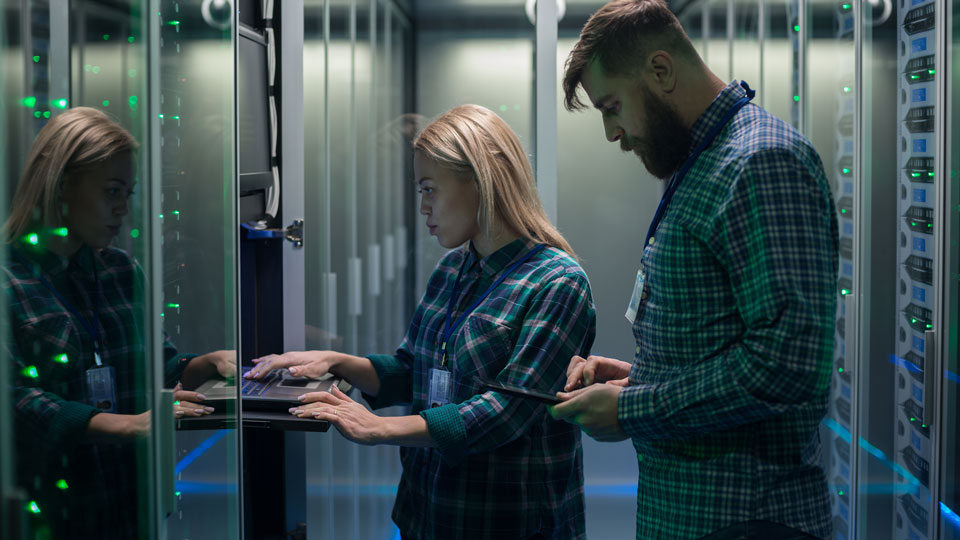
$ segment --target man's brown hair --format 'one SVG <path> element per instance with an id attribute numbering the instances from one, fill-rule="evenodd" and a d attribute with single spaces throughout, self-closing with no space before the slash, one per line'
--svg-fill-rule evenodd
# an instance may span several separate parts
<path id="1" fill-rule="evenodd" d="M 565 95 L 564 105 L 568 111 L 580 110 L 586 106 L 579 98 L 577 91 L 585 71 L 590 63 L 596 60 L 607 75 L 621 75 L 634 73 L 649 53 L 656 50 L 664 50 L 675 56 L 697 57 L 697 53 L 676 17 L 667 6 L 664 0 L 615 0 L 608 3 L 591 16 L 583 28 L 579 39 L 566 60 L 563 84 Z"/>

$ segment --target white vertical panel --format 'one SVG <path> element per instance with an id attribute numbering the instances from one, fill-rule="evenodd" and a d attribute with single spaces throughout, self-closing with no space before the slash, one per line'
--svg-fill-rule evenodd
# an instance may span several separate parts
<path id="1" fill-rule="evenodd" d="M 548 217 L 553 223 L 557 223 L 557 68 L 556 61 L 557 39 L 557 5 L 554 0 L 537 2 L 536 33 L 536 93 L 535 97 L 536 109 L 536 175 L 541 201 Z"/>

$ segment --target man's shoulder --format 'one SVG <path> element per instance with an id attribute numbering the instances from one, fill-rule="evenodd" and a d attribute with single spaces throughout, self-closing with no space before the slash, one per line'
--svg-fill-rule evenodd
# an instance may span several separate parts
<path id="1" fill-rule="evenodd" d="M 793 126 L 758 106 L 745 108 L 742 115 L 737 116 L 731 136 L 733 146 L 736 150 L 742 163 L 746 163 L 756 158 L 779 156 L 784 159 L 794 158 L 804 161 L 819 161 L 818 155 L 810 142 Z"/>

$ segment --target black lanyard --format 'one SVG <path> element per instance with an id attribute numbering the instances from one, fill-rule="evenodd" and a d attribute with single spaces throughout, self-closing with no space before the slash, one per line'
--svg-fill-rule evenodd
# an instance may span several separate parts
<path id="1" fill-rule="evenodd" d="M 447 355 L 446 351 L 449 340 L 453 333 L 482 301 L 515 270 L 522 264 L 541 251 L 547 246 L 544 244 L 539 244 L 532 249 L 520 259 L 507 268 L 493 284 L 476 300 L 467 308 L 455 322 L 451 323 L 454 304 L 459 294 L 460 282 L 463 272 L 466 267 L 466 256 L 459 271 L 448 303 L 448 307 L 445 319 L 445 329 L 442 335 L 442 341 L 441 350 L 442 354 L 441 363 L 441 367 L 444 367 Z"/>
<path id="2" fill-rule="evenodd" d="M 680 169 L 671 179 L 665 192 L 662 197 L 650 226 L 644 243 L 644 247 L 648 246 L 658 227 L 663 218 L 667 207 L 682 180 L 701 154 L 713 141 L 734 115 L 755 97 L 756 91 L 751 89 L 746 82 L 741 81 L 740 86 L 748 93 L 733 105 L 713 128 L 707 134 L 701 143 L 696 147 Z"/>
<path id="3" fill-rule="evenodd" d="M 23 264 L 29 267 L 34 275 L 59 301 L 67 310 L 79 320 L 94 342 L 94 355 L 97 366 L 102 366 L 102 362 L 100 354 L 100 344 L 98 335 L 100 302 L 103 294 L 102 287 L 96 269 L 95 257 L 93 260 L 93 272 L 97 290 L 97 294 L 94 304 L 92 325 L 79 312 L 43 275 L 41 270 L 14 251 L 12 251 L 13 256 Z"/>

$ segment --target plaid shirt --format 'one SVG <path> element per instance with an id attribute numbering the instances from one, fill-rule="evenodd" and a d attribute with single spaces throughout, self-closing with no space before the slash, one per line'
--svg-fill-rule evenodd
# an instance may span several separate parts
<path id="1" fill-rule="evenodd" d="M 633 329 L 637 345 L 629 386 L 620 395 L 617 412 L 622 428 L 632 437 L 639 459 L 637 538 L 696 538 L 741 520 L 771 520 L 825 539 L 830 533 L 830 511 L 825 476 L 821 469 L 818 425 L 826 410 L 837 290 L 838 226 L 829 186 L 816 151 L 798 132 L 757 106 L 749 105 L 740 110 L 699 158 L 680 185 L 641 261 L 647 277 Z M 692 127 L 693 147 L 745 92 L 735 81 L 725 88 Z"/>
<path id="2" fill-rule="evenodd" d="M 424 417 L 437 448 L 400 448 L 403 471 L 392 516 L 404 535 L 422 540 L 460 538 L 526 539 L 539 531 L 550 539 L 585 538 L 582 461 L 579 430 L 570 424 L 552 420 L 542 403 L 486 390 L 473 378 L 477 376 L 551 393 L 562 390 L 567 365 L 572 355 L 587 355 L 595 337 L 595 314 L 587 276 L 568 254 L 548 246 L 509 275 L 455 331 L 448 346 L 448 364 L 452 374 L 452 404 L 428 409 L 429 369 L 441 365 L 440 344 L 448 302 L 461 264 L 466 264 L 453 320 L 489 287 L 503 271 L 536 245 L 521 238 L 480 260 L 469 246 L 446 254 L 433 273 L 404 340 L 394 355 L 369 356 L 382 382 L 378 398 L 367 398 L 375 408 L 397 403 L 411 403 L 413 413 Z"/>
<path id="3" fill-rule="evenodd" d="M 31 520 L 35 532 L 49 530 L 54 538 L 133 538 L 141 535 L 136 522 L 138 493 L 136 444 L 81 444 L 91 417 L 101 412 L 85 401 L 85 370 L 95 367 L 93 339 L 82 324 L 35 275 L 38 270 L 91 325 L 97 289 L 91 270 L 94 262 L 103 293 L 99 308 L 99 333 L 103 365 L 114 367 L 117 392 L 117 413 L 130 414 L 142 413 L 150 407 L 143 386 L 148 366 L 145 359 L 143 318 L 143 274 L 134 260 L 125 252 L 111 247 L 97 252 L 85 246 L 70 259 L 27 247 L 11 247 L 3 270 L 10 331 L 4 347 L 5 358 L 14 368 L 14 429 L 19 484 L 42 511 Z M 167 384 L 171 385 L 179 376 L 185 356 L 178 357 L 170 339 L 165 340 Z M 65 480 L 67 489 L 58 488 L 59 480 Z"/>

